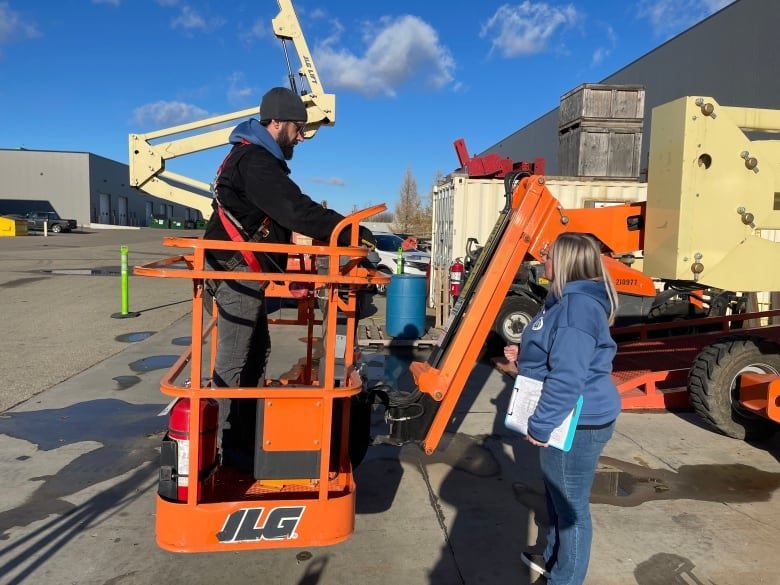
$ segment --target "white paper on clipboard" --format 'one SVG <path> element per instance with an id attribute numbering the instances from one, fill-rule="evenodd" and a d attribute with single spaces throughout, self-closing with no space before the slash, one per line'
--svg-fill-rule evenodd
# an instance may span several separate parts
<path id="1" fill-rule="evenodd" d="M 509 404 L 509 409 L 505 418 L 505 426 L 509 429 L 524 435 L 528 435 L 528 420 L 533 414 L 542 395 L 543 382 L 519 374 L 516 378 Z M 547 445 L 566 451 L 570 450 L 582 406 L 583 398 L 580 396 L 575 407 L 558 427 L 553 430 Z"/>

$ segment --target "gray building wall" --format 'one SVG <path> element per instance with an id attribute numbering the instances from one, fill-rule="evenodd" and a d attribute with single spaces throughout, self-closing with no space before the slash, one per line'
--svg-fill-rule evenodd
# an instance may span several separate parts
<path id="1" fill-rule="evenodd" d="M 692 95 L 713 97 L 720 105 L 780 109 L 780 77 L 775 72 L 780 66 L 780 3 L 776 0 L 738 0 L 690 29 L 677 36 L 600 82 L 607 84 L 640 84 L 645 86 L 645 123 L 640 167 L 646 170 L 650 139 L 649 133 L 652 108 L 683 96 Z M 492 153 L 518 161 L 540 156 L 546 158 L 546 172 L 550 175 L 558 174 L 558 107 L 487 149 L 483 154 Z M 593 83 L 591 79 L 581 83 Z"/>
<path id="2" fill-rule="evenodd" d="M 128 186 L 129 170 L 127 165 L 91 153 L 29 150 L 0 150 L 0 213 L 25 213 L 29 211 L 54 210 L 63 218 L 77 219 L 78 225 L 103 224 L 139 226 L 148 226 L 148 212 L 189 220 L 200 219 L 200 214 L 196 210 L 173 204 Z"/>

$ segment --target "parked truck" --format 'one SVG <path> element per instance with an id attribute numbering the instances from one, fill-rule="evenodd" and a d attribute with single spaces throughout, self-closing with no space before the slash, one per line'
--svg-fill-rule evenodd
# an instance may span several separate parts
<path id="1" fill-rule="evenodd" d="M 47 230 L 54 233 L 69 232 L 77 228 L 77 221 L 74 219 L 64 219 L 59 216 L 57 212 L 53 211 L 35 211 L 24 214 L 28 224 L 28 230 L 41 231 Z"/>

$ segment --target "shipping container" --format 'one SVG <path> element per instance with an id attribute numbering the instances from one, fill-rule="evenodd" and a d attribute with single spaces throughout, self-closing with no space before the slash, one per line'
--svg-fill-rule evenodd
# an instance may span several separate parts
<path id="1" fill-rule="evenodd" d="M 643 123 L 645 104 L 645 90 L 643 86 L 637 85 L 583 84 L 561 96 L 559 112 L 559 128 L 563 129 L 573 123 L 605 119 L 627 123 Z"/>
<path id="2" fill-rule="evenodd" d="M 483 244 L 492 230 L 505 203 L 503 179 L 470 178 L 461 174 L 451 174 L 448 179 L 435 187 L 433 193 L 433 219 L 432 258 L 434 266 L 448 266 L 455 258 L 464 256 L 468 237 L 475 237 Z M 632 181 L 609 181 L 568 177 L 546 177 L 546 184 L 551 193 L 558 199 L 564 208 L 583 208 L 615 203 L 646 201 L 647 183 Z"/>
<path id="3" fill-rule="evenodd" d="M 453 173 L 433 189 L 432 263 L 429 303 L 435 308 L 446 305 L 441 312 L 444 319 L 448 313 L 447 297 L 448 283 L 448 269 L 454 259 L 465 257 L 468 238 L 476 238 L 480 244 L 484 244 L 494 227 L 501 211 L 505 205 L 505 192 L 503 179 L 471 178 L 464 174 Z M 578 177 L 546 177 L 546 186 L 565 209 L 597 207 L 628 202 L 646 201 L 648 184 L 635 181 L 597 180 Z"/>

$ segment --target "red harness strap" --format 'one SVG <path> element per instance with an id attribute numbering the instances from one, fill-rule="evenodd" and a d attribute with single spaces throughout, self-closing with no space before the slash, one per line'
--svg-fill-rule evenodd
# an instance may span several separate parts
<path id="1" fill-rule="evenodd" d="M 235 226 L 227 217 L 222 206 L 218 203 L 216 208 L 223 226 L 233 242 L 246 242 Z M 261 267 L 256 257 L 252 252 L 245 250 L 240 250 L 241 253 L 248 267 L 255 272 L 261 272 Z"/>
<path id="2" fill-rule="evenodd" d="M 220 176 L 225 165 L 230 157 L 233 153 L 235 149 L 231 149 L 217 170 L 217 175 L 215 179 L 215 208 L 219 216 L 222 225 L 233 242 L 248 242 L 239 231 L 235 223 L 228 216 L 216 195 L 216 187 Z M 248 267 L 255 272 L 261 272 L 261 267 L 256 257 L 252 252 L 245 250 L 241 250 L 240 252 Z M 246 139 L 241 139 L 240 146 L 242 147 L 250 143 Z M 267 217 L 260 229 L 265 226 L 267 221 Z"/>

